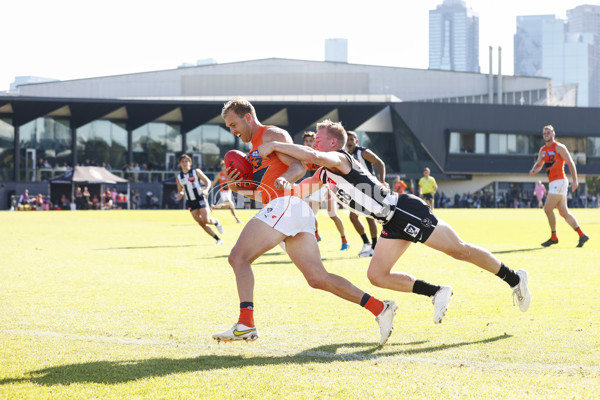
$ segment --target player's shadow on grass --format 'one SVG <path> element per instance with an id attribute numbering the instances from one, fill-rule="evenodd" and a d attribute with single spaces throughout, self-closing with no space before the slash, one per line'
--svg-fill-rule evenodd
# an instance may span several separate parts
<path id="1" fill-rule="evenodd" d="M 193 247 L 197 247 L 198 245 L 193 244 L 195 245 L 163 245 L 141 246 L 119 247 L 104 248 L 92 249 L 97 251 L 116 250 L 122 250 L 143 249 L 147 249 L 168 248 L 176 248 Z"/>
<path id="2" fill-rule="evenodd" d="M 494 251 L 491 253 L 495 254 L 507 254 L 521 252 L 526 252 L 543 250 L 545 248 L 539 247 L 535 247 L 537 248 L 519 249 L 512 250 Z"/>
<path id="3" fill-rule="evenodd" d="M 509 338 L 512 335 L 502 335 L 486 339 L 430 346 L 426 346 L 427 341 L 420 341 L 405 343 L 394 343 L 384 346 L 375 346 L 371 343 L 347 343 L 321 346 L 306 350 L 294 355 L 282 356 L 250 356 L 210 355 L 188 358 L 156 358 L 141 360 L 87 362 L 40 369 L 28 372 L 29 378 L 10 378 L 0 379 L 0 386 L 21 383 L 30 383 L 47 386 L 91 383 L 112 385 L 143 379 L 200 371 L 221 370 L 230 368 L 236 370 L 245 367 L 315 363 L 324 363 L 351 361 L 372 360 L 394 356 L 403 356 L 415 354 L 437 352 L 453 348 L 492 342 Z"/>

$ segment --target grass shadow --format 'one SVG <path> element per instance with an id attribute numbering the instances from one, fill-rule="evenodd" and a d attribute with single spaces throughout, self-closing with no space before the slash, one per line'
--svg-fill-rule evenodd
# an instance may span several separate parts
<path id="1" fill-rule="evenodd" d="M 149 378 L 166 376 L 174 374 L 225 369 L 231 368 L 237 370 L 243 367 L 316 363 L 326 363 L 344 361 L 369 360 L 394 356 L 436 352 L 453 348 L 492 342 L 509 338 L 512 335 L 502 335 L 480 340 L 422 347 L 427 341 L 388 344 L 384 347 L 370 343 L 348 343 L 319 346 L 289 356 L 265 356 L 209 355 L 190 358 L 156 358 L 140 360 L 84 362 L 40 369 L 28 372 L 29 377 L 0 379 L 0 386 L 23 383 L 48 386 L 92 383 L 114 385 Z M 356 350 L 349 352 L 343 352 L 349 349 Z"/>
<path id="2" fill-rule="evenodd" d="M 537 248 L 522 249 L 508 250 L 498 251 L 494 251 L 491 253 L 496 254 L 506 254 L 522 252 L 526 252 L 543 250 L 545 248 L 541 247 L 535 247 Z"/>

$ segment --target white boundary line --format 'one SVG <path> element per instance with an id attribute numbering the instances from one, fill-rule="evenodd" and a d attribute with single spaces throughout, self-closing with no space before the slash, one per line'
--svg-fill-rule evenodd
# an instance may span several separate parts
<path id="1" fill-rule="evenodd" d="M 578 373 L 585 374 L 600 375 L 600 366 L 582 366 L 553 364 L 493 362 L 485 362 L 473 360 L 461 360 L 437 358 L 426 358 L 395 354 L 390 355 L 380 354 L 342 353 L 338 354 L 320 350 L 309 350 L 297 353 L 291 353 L 279 350 L 273 351 L 269 350 L 271 356 L 285 356 L 312 357 L 326 359 L 353 360 L 359 361 L 364 360 L 387 359 L 409 364 L 418 363 L 459 367 L 517 370 L 529 370 L 541 372 L 565 373 L 569 374 Z M 210 350 L 214 350 L 221 346 L 235 346 L 235 344 L 216 344 L 210 345 L 198 343 L 164 341 L 148 339 L 84 335 L 45 331 L 23 330 L 0 330 L 0 335 L 24 336 L 86 341 L 92 342 L 170 347 L 177 348 L 194 348 Z M 243 347 L 243 352 L 264 353 L 259 349 L 245 343 L 240 343 Z M 344 347 L 343 343 L 340 347 Z"/>

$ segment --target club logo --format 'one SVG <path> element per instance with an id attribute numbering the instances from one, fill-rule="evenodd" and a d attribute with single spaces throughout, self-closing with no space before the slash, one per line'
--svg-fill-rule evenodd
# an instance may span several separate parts
<path id="1" fill-rule="evenodd" d="M 427 228 L 428 228 L 432 225 L 432 221 L 428 218 L 424 218 L 422 221 L 422 225 Z"/>
<path id="2" fill-rule="evenodd" d="M 409 223 L 408 223 L 404 229 L 405 232 L 409 235 L 413 237 L 416 237 L 420 231 L 420 229 L 413 225 Z"/>

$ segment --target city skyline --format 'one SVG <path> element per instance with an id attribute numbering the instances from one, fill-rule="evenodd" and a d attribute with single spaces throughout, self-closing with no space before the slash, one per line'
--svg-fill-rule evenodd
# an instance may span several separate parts
<path id="1" fill-rule="evenodd" d="M 151 1 L 118 2 L 111 0 L 92 5 L 71 0 L 61 0 L 51 3 L 33 0 L 26 2 L 11 2 L 3 6 L 5 19 L 0 26 L 0 31 L 6 39 L 3 44 L 4 61 L 0 65 L 0 91 L 6 91 L 17 76 L 36 76 L 67 80 L 176 68 L 183 63 L 195 64 L 197 60 L 212 58 L 221 63 L 267 58 L 285 58 L 324 61 L 325 38 L 342 38 L 348 40 L 348 63 L 428 69 L 428 25 L 429 11 L 442 4 L 443 0 L 426 0 L 402 4 L 389 0 L 383 0 L 368 9 L 349 6 L 341 1 L 320 2 L 307 0 L 295 9 L 283 11 L 281 3 L 273 0 L 258 0 L 249 8 L 246 2 L 231 0 L 226 7 L 211 3 L 205 4 L 187 0 L 175 1 L 167 7 L 162 3 Z M 588 2 L 565 0 L 520 2 L 509 0 L 497 5 L 484 0 L 465 0 L 466 6 L 478 14 L 480 23 L 479 62 L 482 73 L 488 73 L 488 46 L 494 47 L 493 73 L 497 73 L 498 46 L 502 46 L 502 73 L 513 75 L 513 37 L 516 32 L 516 17 L 520 15 L 552 15 L 566 20 L 566 11 Z"/>

